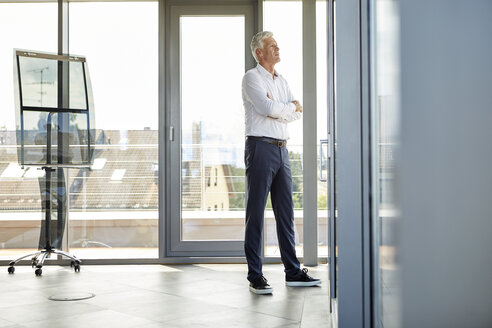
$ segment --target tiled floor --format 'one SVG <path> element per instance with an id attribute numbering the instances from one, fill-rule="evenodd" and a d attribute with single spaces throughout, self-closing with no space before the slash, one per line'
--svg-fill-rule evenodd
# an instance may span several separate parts
<path id="1" fill-rule="evenodd" d="M 65 327 L 69 328 L 128 327 L 152 328 L 157 327 L 254 327 L 316 328 L 331 327 L 329 310 L 328 281 L 327 265 L 320 265 L 309 269 L 311 274 L 322 279 L 322 287 L 296 288 L 285 286 L 282 265 L 264 265 L 264 274 L 274 289 L 273 295 L 255 295 L 249 292 L 245 275 L 248 267 L 242 264 L 203 264 L 199 265 L 186 265 L 82 266 L 80 273 L 75 273 L 67 267 L 45 266 L 41 277 L 36 277 L 30 266 L 19 266 L 13 275 L 7 274 L 7 267 L 0 267 L 0 327 Z M 84 293 L 94 293 L 95 297 L 80 301 L 52 301 L 47 298 L 64 293 L 71 297 Z"/>

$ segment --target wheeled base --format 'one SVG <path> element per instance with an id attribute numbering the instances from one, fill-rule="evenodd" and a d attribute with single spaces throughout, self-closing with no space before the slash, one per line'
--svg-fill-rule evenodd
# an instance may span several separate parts
<path id="1" fill-rule="evenodd" d="M 36 276 L 42 276 L 42 269 L 45 259 L 51 257 L 51 254 L 55 254 L 63 256 L 71 259 L 71 267 L 73 267 L 75 272 L 80 272 L 80 267 L 81 261 L 73 255 L 69 253 L 62 251 L 54 249 L 46 249 L 27 254 L 10 262 L 9 264 L 8 271 L 9 274 L 13 274 L 15 271 L 15 264 L 24 259 L 30 257 L 32 262 L 31 265 L 34 268 L 36 268 L 35 272 Z"/>

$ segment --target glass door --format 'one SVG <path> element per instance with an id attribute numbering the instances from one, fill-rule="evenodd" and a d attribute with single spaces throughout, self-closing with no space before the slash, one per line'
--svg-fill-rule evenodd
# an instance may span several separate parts
<path id="1" fill-rule="evenodd" d="M 243 248 L 245 208 L 244 203 L 244 114 L 241 92 L 242 78 L 246 70 L 254 67 L 254 60 L 250 52 L 249 44 L 254 32 L 254 6 L 182 6 L 170 7 L 170 52 L 168 76 L 170 88 L 169 99 L 170 110 L 168 147 L 171 163 L 168 178 L 172 187 L 170 194 L 170 210 L 168 214 L 168 256 L 243 256 Z"/>

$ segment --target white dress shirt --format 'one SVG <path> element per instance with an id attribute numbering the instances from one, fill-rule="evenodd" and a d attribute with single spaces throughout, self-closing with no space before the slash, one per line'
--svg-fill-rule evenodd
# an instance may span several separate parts
<path id="1" fill-rule="evenodd" d="M 292 102 L 294 98 L 286 80 L 279 74 L 275 71 L 274 76 L 259 64 L 256 67 L 247 71 L 243 78 L 242 85 L 242 90 L 243 102 L 245 110 L 245 132 L 246 136 L 262 136 L 285 140 L 289 139 L 287 123 L 300 119 L 302 115 L 300 112 L 296 112 L 296 107 Z"/>

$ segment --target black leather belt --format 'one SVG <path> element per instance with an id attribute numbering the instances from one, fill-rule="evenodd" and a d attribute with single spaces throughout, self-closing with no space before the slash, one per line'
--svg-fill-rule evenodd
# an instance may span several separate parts
<path id="1" fill-rule="evenodd" d="M 280 147 L 284 147 L 287 145 L 287 141 L 285 140 L 278 139 L 267 137 L 248 136 L 247 138 L 253 140 L 266 142 L 277 146 Z"/>

